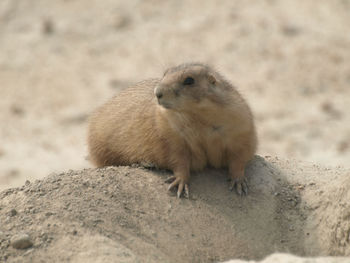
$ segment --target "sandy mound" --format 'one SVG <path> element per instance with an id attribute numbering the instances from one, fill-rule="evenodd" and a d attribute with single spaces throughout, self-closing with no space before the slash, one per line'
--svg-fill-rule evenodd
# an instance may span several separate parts
<path id="1" fill-rule="evenodd" d="M 349 235 L 350 231 L 350 205 L 348 201 L 350 197 L 350 183 L 349 170 L 333 170 L 296 162 L 281 161 L 277 159 L 256 157 L 247 169 L 250 185 L 250 194 L 246 197 L 242 198 L 229 191 L 224 171 L 210 170 L 193 176 L 191 184 L 191 200 L 176 199 L 173 194 L 167 194 L 164 180 L 170 174 L 164 171 L 152 171 L 141 168 L 123 167 L 110 167 L 102 169 L 91 169 L 51 175 L 44 179 L 33 183 L 28 182 L 22 187 L 3 191 L 0 196 L 0 261 L 31 261 L 59 262 L 63 261 L 84 262 L 125 262 L 145 261 L 150 262 L 202 262 L 223 261 L 235 258 L 249 260 L 259 260 L 275 252 L 286 252 L 302 256 L 333 256 L 350 255 Z M 32 246 L 26 249 L 15 249 L 11 243 L 19 234 L 27 234 Z M 274 262 L 268 258 L 265 262 Z"/>
<path id="2" fill-rule="evenodd" d="M 259 154 L 292 158 L 330 165 L 348 165 L 350 158 L 350 87 L 350 14 L 350 0 L 302 0 L 221 1 L 203 0 L 182 1 L 141 0 L 55 0 L 47 4 L 48 0 L 0 0 L 0 77 L 1 81 L 0 118 L 0 190 L 20 186 L 27 180 L 41 179 L 49 173 L 90 167 L 84 159 L 86 152 L 86 118 L 91 111 L 128 85 L 148 78 L 161 77 L 167 67 L 190 61 L 199 61 L 211 64 L 236 86 L 248 101 L 255 115 L 259 138 Z"/>

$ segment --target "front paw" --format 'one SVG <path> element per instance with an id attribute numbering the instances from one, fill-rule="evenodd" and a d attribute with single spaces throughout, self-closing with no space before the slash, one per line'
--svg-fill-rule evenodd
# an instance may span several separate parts
<path id="1" fill-rule="evenodd" d="M 242 178 L 233 178 L 232 177 L 230 186 L 229 188 L 231 192 L 234 188 L 236 190 L 237 194 L 241 196 L 243 195 L 247 195 L 248 193 L 248 186 L 247 181 L 245 177 L 240 177 Z"/>
<path id="2" fill-rule="evenodd" d="M 177 186 L 178 190 L 177 191 L 177 196 L 179 199 L 184 191 L 184 196 L 185 198 L 189 198 L 189 186 L 186 179 L 182 177 L 179 177 L 173 176 L 171 177 L 164 182 L 169 183 L 170 183 L 168 190 L 169 191 L 175 187 Z"/>

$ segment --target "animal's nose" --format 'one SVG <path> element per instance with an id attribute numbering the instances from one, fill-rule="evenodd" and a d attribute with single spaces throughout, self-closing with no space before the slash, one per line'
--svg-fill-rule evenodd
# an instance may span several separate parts
<path id="1" fill-rule="evenodd" d="M 155 92 L 156 97 L 159 99 L 161 99 L 163 97 L 163 93 L 158 89 L 156 89 Z"/>

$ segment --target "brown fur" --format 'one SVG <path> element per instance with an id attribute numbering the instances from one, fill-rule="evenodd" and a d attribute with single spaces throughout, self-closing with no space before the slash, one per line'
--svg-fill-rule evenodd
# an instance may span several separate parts
<path id="1" fill-rule="evenodd" d="M 193 63 L 181 65 L 167 70 L 162 79 L 152 79 L 141 82 L 124 90 L 96 111 L 90 118 L 88 141 L 90 156 L 94 164 L 99 167 L 109 165 L 129 165 L 133 163 L 152 163 L 161 168 L 166 168 L 172 170 L 175 176 L 175 181 L 170 187 L 179 186 L 179 195 L 189 182 L 190 170 L 198 171 L 208 166 L 217 167 L 228 167 L 230 175 L 239 192 L 246 191 L 244 184 L 244 167 L 255 153 L 257 141 L 252 114 L 247 104 L 234 87 L 216 72 L 206 65 Z M 183 85 L 184 79 L 190 76 L 196 82 L 192 85 Z M 161 98 L 157 99 L 155 93 L 161 93 Z"/>

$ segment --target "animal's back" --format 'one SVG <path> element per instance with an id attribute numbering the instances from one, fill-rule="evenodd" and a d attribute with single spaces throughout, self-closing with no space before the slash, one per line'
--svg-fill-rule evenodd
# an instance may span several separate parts
<path id="1" fill-rule="evenodd" d="M 155 136 L 154 123 L 154 112 L 157 105 L 153 91 L 155 86 L 159 81 L 157 78 L 143 81 L 125 89 L 95 111 L 90 118 L 88 136 L 88 143 L 91 160 L 98 166 L 113 165 L 121 165 L 139 161 L 135 157 L 142 155 L 142 152 L 151 150 L 144 144 L 145 138 L 151 138 Z"/>

